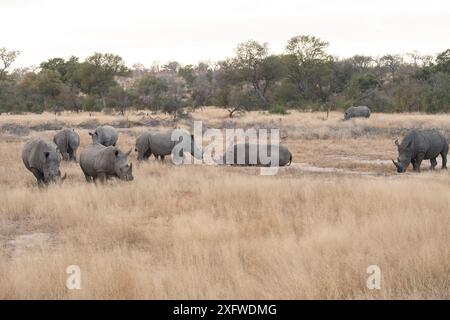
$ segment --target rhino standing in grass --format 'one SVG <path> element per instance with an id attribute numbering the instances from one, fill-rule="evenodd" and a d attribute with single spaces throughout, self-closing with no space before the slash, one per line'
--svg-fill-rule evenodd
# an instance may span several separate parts
<path id="1" fill-rule="evenodd" d="M 292 161 L 292 155 L 286 146 L 269 144 L 270 145 L 254 144 L 246 142 L 245 144 L 241 143 L 229 147 L 226 152 L 220 160 L 222 164 L 253 166 L 251 165 L 260 166 L 269 166 L 267 167 L 285 166 L 290 165 Z M 278 163 L 272 163 L 270 160 L 274 154 L 271 152 L 276 152 L 278 147 Z M 267 148 L 261 152 L 269 158 L 265 160 L 260 157 L 260 148 Z M 240 154 L 240 152 L 245 152 L 245 154 Z"/>
<path id="2" fill-rule="evenodd" d="M 85 177 L 88 182 L 95 181 L 98 179 L 102 182 L 111 177 L 117 177 L 122 180 L 129 181 L 133 180 L 134 178 L 132 174 L 132 163 L 128 164 L 128 157 L 131 152 L 131 149 L 125 154 L 116 147 L 112 146 L 107 147 L 97 143 L 89 145 L 84 149 L 82 151 L 80 155 L 80 165 Z"/>
<path id="3" fill-rule="evenodd" d="M 146 160 L 153 154 L 157 158 L 159 158 L 164 161 L 164 157 L 171 154 L 174 147 L 183 140 L 181 138 L 177 141 L 172 141 L 172 136 L 173 130 L 163 132 L 147 131 L 138 136 L 136 140 L 136 146 L 137 158 L 140 162 L 142 160 Z M 193 135 L 190 135 L 191 140 L 190 143 L 190 150 L 188 150 L 191 154 L 191 155 L 200 159 L 202 158 L 202 151 L 195 143 Z M 182 157 L 182 154 L 179 155 Z"/>
<path id="4" fill-rule="evenodd" d="M 34 139 L 25 144 L 22 151 L 22 159 L 25 166 L 29 171 L 31 171 L 36 178 L 39 185 L 46 184 L 53 182 L 61 182 L 66 178 L 66 174 L 61 178 L 60 163 L 61 159 L 56 145 L 52 142 L 42 139 Z"/>
<path id="5" fill-rule="evenodd" d="M 355 107 L 353 106 L 349 108 L 344 112 L 344 120 L 348 120 L 355 117 L 362 117 L 369 118 L 371 114 L 371 113 L 370 109 L 366 106 L 359 106 Z"/>
<path id="6" fill-rule="evenodd" d="M 92 138 L 92 142 L 95 144 L 97 143 L 101 144 L 105 146 L 115 146 L 117 142 L 118 138 L 118 134 L 117 130 L 113 127 L 108 125 L 103 125 L 105 126 L 100 126 L 96 128 L 94 132 L 89 132 L 89 134 Z"/>
<path id="7" fill-rule="evenodd" d="M 53 139 L 54 142 L 57 146 L 62 156 L 63 160 L 67 161 L 71 160 L 75 161 L 77 160 L 76 156 L 78 148 L 80 144 L 80 136 L 72 129 L 65 128 L 67 129 L 63 129 L 56 133 Z"/>
<path id="8" fill-rule="evenodd" d="M 397 172 L 401 173 L 405 172 L 410 163 L 413 165 L 413 170 L 420 173 L 420 165 L 423 160 L 430 160 L 432 171 L 437 164 L 436 156 L 441 155 L 442 161 L 442 168 L 446 169 L 447 158 L 449 147 L 447 139 L 439 132 L 435 130 L 422 130 L 414 129 L 407 132 L 407 133 L 400 144 L 397 139 L 395 143 L 397 146 L 399 155 L 397 161 L 392 160 L 397 169 Z"/>

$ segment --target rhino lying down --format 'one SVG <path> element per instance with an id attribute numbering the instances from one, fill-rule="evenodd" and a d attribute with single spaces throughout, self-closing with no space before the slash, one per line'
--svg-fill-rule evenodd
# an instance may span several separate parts
<path id="1" fill-rule="evenodd" d="M 435 130 L 420 130 L 414 129 L 407 132 L 402 142 L 400 144 L 396 139 L 395 144 L 397 145 L 399 154 L 397 162 L 393 160 L 392 161 L 396 167 L 399 173 L 405 172 L 410 163 L 413 165 L 413 170 L 420 173 L 420 165 L 423 160 L 430 160 L 431 164 L 431 169 L 433 170 L 437 164 L 436 157 L 441 154 L 442 160 L 442 168 L 446 169 L 447 158 L 449 147 L 448 142 L 442 134 Z"/>
<path id="2" fill-rule="evenodd" d="M 117 148 L 112 146 L 106 147 L 100 144 L 92 144 L 83 149 L 80 155 L 80 165 L 85 177 L 88 182 L 95 181 L 98 179 L 102 182 L 111 177 L 117 177 L 122 180 L 129 181 L 133 180 L 132 169 L 132 163 L 128 164 L 127 158 L 131 151 L 124 153 Z"/>
<path id="3" fill-rule="evenodd" d="M 54 143 L 43 139 L 35 139 L 27 142 L 23 148 L 22 155 L 22 159 L 25 166 L 29 171 L 31 171 L 36 178 L 39 185 L 46 184 L 53 182 L 61 182 L 66 178 L 66 174 L 61 178 L 60 165 L 60 156 L 58 152 L 57 147 Z"/>
<path id="4" fill-rule="evenodd" d="M 220 160 L 222 164 L 237 165 L 242 165 L 249 166 L 253 165 L 258 166 L 264 166 L 273 167 L 290 165 L 292 161 L 292 154 L 287 148 L 281 145 L 266 145 L 246 143 L 244 144 L 240 143 L 230 147 L 222 157 Z M 271 157 L 272 153 L 276 159 L 274 152 L 276 152 L 278 146 L 278 163 L 272 163 Z M 262 149 L 262 154 L 267 156 L 268 159 L 261 158 L 260 153 L 260 147 L 268 148 L 263 150 Z"/>
<path id="5" fill-rule="evenodd" d="M 80 144 L 80 138 L 78 134 L 72 129 L 65 128 L 61 130 L 55 134 L 53 141 L 57 146 L 63 158 L 63 160 L 67 161 L 71 160 L 76 161 L 77 150 Z"/>
<path id="6" fill-rule="evenodd" d="M 369 118 L 371 114 L 371 113 L 370 109 L 366 106 L 359 106 L 355 107 L 353 106 L 349 108 L 344 112 L 344 120 L 348 120 L 352 118 L 358 117 L 362 117 Z"/>
<path id="7" fill-rule="evenodd" d="M 182 141 L 181 137 L 179 141 L 172 141 L 172 130 L 164 132 L 147 131 L 138 136 L 136 140 L 136 146 L 135 150 L 137 153 L 137 157 L 138 161 L 147 160 L 152 154 L 156 158 L 160 157 L 161 160 L 164 160 L 164 156 L 171 155 L 172 151 L 177 144 Z M 191 153 L 191 155 L 198 158 L 202 158 L 202 150 L 195 144 L 193 135 L 190 135 L 191 140 L 190 143 L 190 150 L 185 150 Z M 187 136 L 189 134 L 186 132 Z"/>

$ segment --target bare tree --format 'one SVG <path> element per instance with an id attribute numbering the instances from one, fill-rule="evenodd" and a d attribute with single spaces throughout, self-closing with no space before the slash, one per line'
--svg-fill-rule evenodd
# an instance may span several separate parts
<path id="1" fill-rule="evenodd" d="M 244 108 L 241 106 L 235 106 L 237 107 L 232 107 L 227 109 L 227 110 L 229 113 L 229 118 L 233 118 L 234 113 L 240 113 L 244 112 Z"/>
<path id="2" fill-rule="evenodd" d="M 12 65 L 20 53 L 20 51 L 12 50 L 10 51 L 3 47 L 4 48 L 0 48 L 0 80 L 5 78 L 7 73 L 8 68 Z"/>

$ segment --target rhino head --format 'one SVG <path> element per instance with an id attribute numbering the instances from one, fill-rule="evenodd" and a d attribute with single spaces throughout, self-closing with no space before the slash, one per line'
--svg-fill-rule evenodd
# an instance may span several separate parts
<path id="1" fill-rule="evenodd" d="M 132 181 L 134 178 L 132 174 L 132 163 L 128 164 L 128 157 L 131 152 L 131 148 L 126 154 L 122 152 L 116 148 L 114 152 L 115 159 L 114 164 L 114 169 L 116 174 L 119 178 L 119 179 L 127 181 Z"/>
<path id="2" fill-rule="evenodd" d="M 349 119 L 349 115 L 348 111 L 345 111 L 344 114 L 344 120 L 348 120 Z"/>
<path id="3" fill-rule="evenodd" d="M 395 145 L 397 146 L 399 155 L 397 161 L 396 161 L 392 159 L 392 161 L 396 167 L 398 173 L 404 173 L 406 170 L 411 161 L 413 154 L 413 145 L 412 141 L 403 141 L 400 145 L 398 141 L 399 140 L 395 140 Z"/>
<path id="4" fill-rule="evenodd" d="M 42 167 L 44 178 L 44 183 L 56 183 L 63 182 L 66 177 L 66 173 L 62 178 L 61 176 L 61 172 L 59 168 L 60 166 L 60 162 L 61 160 L 59 154 L 56 152 L 44 152 L 44 162 Z"/>
<path id="5" fill-rule="evenodd" d="M 95 132 L 89 132 L 90 137 L 91 136 L 93 144 L 95 144 L 100 143 L 100 139 L 98 134 L 97 131 L 93 131 Z"/>

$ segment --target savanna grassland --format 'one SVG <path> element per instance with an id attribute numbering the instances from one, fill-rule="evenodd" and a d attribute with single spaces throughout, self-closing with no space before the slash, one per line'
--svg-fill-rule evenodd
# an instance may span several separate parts
<path id="1" fill-rule="evenodd" d="M 356 119 L 344 122 L 340 113 L 304 113 L 292 111 L 289 115 L 272 115 L 262 112 L 250 112 L 229 120 L 226 110 L 211 107 L 195 111 L 187 118 L 174 122 L 164 115 L 130 111 L 126 116 L 80 113 L 29 115 L 0 115 L 0 299 L 352 299 L 450 299 L 450 172 L 441 170 L 428 171 L 429 161 L 423 162 L 421 173 L 396 174 L 390 159 L 398 156 L 393 140 L 403 135 L 408 128 L 439 128 L 448 138 L 450 133 L 450 115 L 396 114 L 373 114 L 370 119 Z M 177 126 L 191 128 L 193 120 L 203 120 L 203 128 L 280 128 L 283 142 L 293 153 L 293 165 L 281 169 L 276 176 L 260 176 L 257 168 L 197 165 L 174 166 L 168 159 L 163 163 L 153 159 L 138 166 L 132 151 L 134 182 L 109 181 L 103 185 L 87 184 L 78 164 L 62 162 L 61 171 L 68 176 L 64 184 L 38 188 L 32 174 L 25 169 L 21 159 L 21 147 L 32 137 L 52 138 L 57 128 L 73 126 L 81 136 L 81 149 L 91 141 L 87 132 L 102 122 L 119 127 L 119 147 L 125 151 L 134 146 L 135 137 L 146 128 L 164 129 Z M 66 289 L 66 267 L 77 264 L 81 269 L 81 290 Z M 369 290 L 366 286 L 368 265 L 378 265 L 382 271 L 381 290 Z"/>

